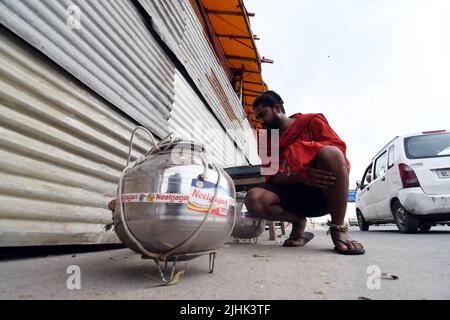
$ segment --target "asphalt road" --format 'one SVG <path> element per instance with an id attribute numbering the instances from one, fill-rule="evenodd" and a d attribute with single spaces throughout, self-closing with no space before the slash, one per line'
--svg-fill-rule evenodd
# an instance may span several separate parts
<path id="1" fill-rule="evenodd" d="M 450 227 L 434 228 L 429 232 L 412 235 L 399 234 L 393 226 L 371 227 L 371 232 L 360 232 L 357 228 L 351 227 L 353 236 L 365 244 L 368 252 L 362 256 L 344 256 L 334 253 L 332 244 L 325 230 L 314 230 L 316 237 L 303 248 L 285 248 L 281 246 L 282 238 L 275 241 L 267 241 L 267 232 L 261 236 L 258 244 L 240 243 L 227 243 L 220 250 L 217 256 L 214 273 L 208 273 L 208 256 L 197 257 L 188 263 L 182 282 L 169 286 L 161 286 L 157 280 L 158 274 L 153 261 L 143 260 L 128 249 L 124 249 L 33 258 L 0 259 L 0 299 L 201 299 L 263 299 L 450 299 Z M 67 273 L 68 267 L 74 265 L 80 268 L 80 289 L 68 289 L 67 282 L 73 286 L 79 283 L 72 277 L 77 272 Z"/>

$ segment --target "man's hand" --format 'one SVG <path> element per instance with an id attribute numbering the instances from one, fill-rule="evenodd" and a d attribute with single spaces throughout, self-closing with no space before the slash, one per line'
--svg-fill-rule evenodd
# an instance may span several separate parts
<path id="1" fill-rule="evenodd" d="M 299 181 L 307 185 L 325 189 L 334 186 L 336 178 L 332 173 L 328 171 L 311 168 L 308 171 L 307 175 L 307 179 L 301 179 L 305 181 Z"/>
<path id="2" fill-rule="evenodd" d="M 306 177 L 301 177 L 294 173 L 289 166 L 288 162 L 285 159 L 281 164 L 280 173 L 275 176 L 272 180 L 272 183 L 287 186 L 292 185 L 298 182 L 311 186 L 324 189 L 331 187 L 335 184 L 336 177 L 332 173 L 328 171 L 311 168 L 308 171 Z"/>
<path id="3" fill-rule="evenodd" d="M 287 161 L 285 159 L 281 164 L 280 168 L 279 173 L 274 176 L 271 180 L 270 182 L 276 185 L 285 186 L 289 186 L 293 185 L 298 182 L 297 176 L 296 176 L 292 173 Z"/>

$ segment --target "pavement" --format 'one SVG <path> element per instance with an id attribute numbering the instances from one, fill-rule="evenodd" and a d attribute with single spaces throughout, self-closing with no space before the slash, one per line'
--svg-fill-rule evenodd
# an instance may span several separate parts
<path id="1" fill-rule="evenodd" d="M 25 257 L 0 259 L 0 299 L 140 299 L 163 300 L 226 300 L 287 300 L 346 299 L 350 300 L 379 299 L 450 299 L 450 227 L 435 227 L 431 231 L 412 235 L 399 233 L 394 226 L 371 227 L 370 232 L 361 232 L 355 227 L 351 227 L 352 236 L 366 245 L 367 253 L 361 256 L 345 256 L 334 253 L 331 241 L 324 228 L 317 226 L 312 230 L 316 237 L 303 248 L 285 248 L 280 245 L 287 236 L 277 237 L 277 241 L 268 241 L 267 231 L 261 235 L 257 244 L 242 241 L 238 243 L 228 242 L 221 247 L 217 255 L 213 274 L 208 272 L 208 255 L 193 259 L 187 264 L 184 276 L 179 283 L 163 287 L 158 280 L 158 271 L 153 261 L 143 259 L 128 249 L 121 249 L 40 257 Z M 73 281 L 74 269 L 79 267 L 80 274 L 79 283 Z M 69 289 L 68 285 L 75 283 L 80 284 L 80 289 Z"/>

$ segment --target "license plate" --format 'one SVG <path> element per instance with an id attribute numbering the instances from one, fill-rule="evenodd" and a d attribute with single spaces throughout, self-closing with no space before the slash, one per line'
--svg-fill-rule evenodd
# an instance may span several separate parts
<path id="1" fill-rule="evenodd" d="M 442 169 L 440 170 L 436 170 L 438 177 L 442 179 L 449 178 L 450 180 L 450 169 Z"/>

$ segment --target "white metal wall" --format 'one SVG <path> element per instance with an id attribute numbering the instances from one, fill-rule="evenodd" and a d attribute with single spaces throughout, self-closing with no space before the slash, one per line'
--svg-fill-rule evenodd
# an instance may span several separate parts
<path id="1" fill-rule="evenodd" d="M 125 164 L 129 137 L 136 124 L 114 112 L 108 105 L 89 93 L 48 59 L 41 56 L 14 35 L 0 27 L 0 246 L 115 242 L 118 238 L 111 232 L 103 232 L 103 225 L 111 221 L 111 213 L 106 208 L 108 201 L 115 196 L 119 174 Z M 141 143 L 138 151 L 143 152 L 145 144 Z"/>
<path id="2" fill-rule="evenodd" d="M 180 136 L 195 140 L 205 145 L 209 156 L 214 162 L 224 167 L 236 166 L 245 164 L 246 160 L 243 152 L 235 146 L 234 142 L 202 102 L 179 72 L 175 73 L 175 100 L 173 110 L 169 122 L 171 130 Z"/>
<path id="3" fill-rule="evenodd" d="M 97 0 L 0 0 L 0 22 L 60 65 L 100 95 L 161 137 L 168 135 L 167 122 L 173 102 L 173 81 L 174 67 L 145 26 L 141 16 L 130 0 L 111 1 Z M 70 9 L 75 4 L 79 9 L 80 29 L 71 29 L 69 19 L 76 17 Z"/>

